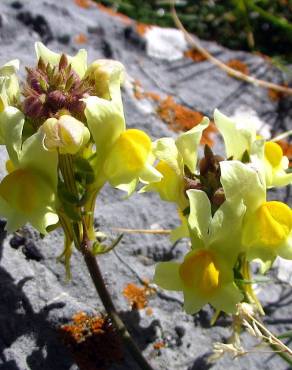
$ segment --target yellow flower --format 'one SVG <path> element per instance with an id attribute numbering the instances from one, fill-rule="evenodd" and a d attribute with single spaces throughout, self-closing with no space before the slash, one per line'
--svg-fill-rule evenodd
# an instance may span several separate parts
<path id="1" fill-rule="evenodd" d="M 46 228 L 50 225 L 58 223 L 58 217 L 54 209 L 55 198 L 55 194 L 52 188 L 47 182 L 46 178 L 38 174 L 35 170 L 29 169 L 23 169 L 19 168 L 12 172 L 4 178 L 0 184 L 0 198 L 1 214 L 7 218 L 7 229 L 13 232 L 28 222 L 43 234 L 47 233 Z"/>
<path id="2" fill-rule="evenodd" d="M 187 313 L 192 314 L 200 310 L 205 304 L 210 303 L 217 309 L 229 313 L 235 312 L 237 303 L 243 298 L 242 295 L 234 283 L 233 269 L 239 250 L 236 251 L 236 239 L 244 211 L 244 208 L 241 202 L 236 201 L 223 204 L 212 218 L 211 214 L 211 208 L 209 200 L 204 192 L 197 190 L 190 190 L 187 192 L 190 200 L 190 215 L 188 220 L 192 242 L 192 250 L 184 258 L 183 263 L 169 262 L 159 263 L 156 267 L 154 282 L 163 288 L 169 290 L 183 291 L 184 297 L 184 307 Z"/>
<path id="3" fill-rule="evenodd" d="M 246 251 L 249 259 L 259 258 L 263 261 L 271 261 L 278 255 L 283 258 L 292 259 L 292 211 L 286 204 L 276 201 L 266 201 L 266 193 L 265 182 L 260 171 L 253 167 L 236 161 L 221 162 L 222 183 L 224 188 L 226 198 L 237 197 L 241 197 L 246 207 L 246 213 L 243 220 L 242 239 L 242 244 Z"/>
<path id="4" fill-rule="evenodd" d="M 24 121 L 24 115 L 17 109 L 8 105 L 0 115 L 3 120 L 2 133 L 6 142 L 6 146 L 10 159 L 7 166 L 9 174 L 5 177 L 0 184 L 0 202 L 1 214 L 7 218 L 7 230 L 14 231 L 28 222 L 29 222 L 42 233 L 45 234 L 48 226 L 58 222 L 58 217 L 55 208 L 57 184 L 57 153 L 49 152 L 43 147 L 43 135 L 40 131 L 28 138 L 22 144 L 22 132 Z"/>
<path id="5" fill-rule="evenodd" d="M 184 167 L 186 166 L 191 173 L 195 173 L 197 161 L 197 153 L 203 130 L 208 126 L 209 120 L 205 117 L 200 124 L 188 131 L 182 134 L 175 140 L 171 138 L 166 138 L 158 139 L 154 144 L 154 155 L 159 161 L 155 168 L 163 175 L 163 177 L 160 182 L 152 183 L 144 187 L 140 192 L 151 191 L 158 192 L 162 200 L 173 202 L 177 204 L 180 210 L 184 210 L 188 205 L 188 201 L 185 195 Z"/>
<path id="6" fill-rule="evenodd" d="M 267 187 L 280 186 L 284 186 L 292 183 L 292 174 L 284 171 L 289 168 L 289 161 L 287 157 L 283 155 L 283 151 L 279 144 L 269 141 L 264 144 L 264 162 L 266 185 Z"/>
<path id="7" fill-rule="evenodd" d="M 95 169 L 98 174 L 98 181 L 109 181 L 112 186 L 126 191 L 129 195 L 134 191 L 139 180 L 144 183 L 156 182 L 160 180 L 162 176 L 152 165 L 154 161 L 152 150 L 152 143 L 150 138 L 145 132 L 135 129 L 130 129 L 126 130 L 121 95 L 120 86 L 124 69 L 121 63 L 113 61 L 108 61 L 108 65 L 103 61 L 96 61 L 89 69 L 89 74 L 95 78 L 97 88 L 100 80 L 104 93 L 104 98 L 92 96 L 84 100 L 86 104 L 85 114 L 89 128 L 96 146 L 96 154 Z"/>
<path id="8" fill-rule="evenodd" d="M 240 124 L 232 120 L 217 110 L 214 111 L 214 120 L 217 127 L 224 139 L 227 157 L 231 157 L 235 160 L 242 160 L 245 153 L 249 155 L 252 163 L 254 163 L 259 166 L 264 175 L 267 188 L 285 186 L 292 183 L 292 174 L 285 172 L 289 165 L 289 161 L 287 157 L 283 155 L 283 152 L 281 148 L 277 143 L 270 141 L 267 142 L 256 135 L 256 127 L 250 122 L 246 122 L 245 125 Z"/>
<path id="9" fill-rule="evenodd" d="M 0 112 L 4 111 L 4 108 L 17 102 L 20 94 L 19 89 L 19 85 L 18 80 L 16 74 L 19 69 L 19 60 L 12 60 L 0 67 Z"/>
<path id="10" fill-rule="evenodd" d="M 120 99 L 119 89 L 124 79 L 124 66 L 119 62 L 114 60 L 106 59 L 100 59 L 93 62 L 87 69 L 85 77 L 87 77 L 95 82 L 96 95 L 101 98 L 109 100 L 113 100 Z"/>

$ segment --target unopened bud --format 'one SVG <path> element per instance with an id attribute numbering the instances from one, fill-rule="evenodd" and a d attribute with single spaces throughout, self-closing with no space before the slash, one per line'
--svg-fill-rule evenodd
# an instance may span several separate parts
<path id="1" fill-rule="evenodd" d="M 203 186 L 198 179 L 192 179 L 185 177 L 184 176 L 185 187 L 185 191 L 192 189 L 201 190 L 203 189 Z"/>
<path id="2" fill-rule="evenodd" d="M 110 85 L 113 83 L 117 83 L 119 88 L 124 78 L 124 65 L 117 61 L 104 59 L 100 59 L 92 63 L 87 70 L 85 78 L 86 77 L 95 82 L 95 92 L 97 96 L 108 100 L 113 99 L 110 89 Z"/>
<path id="3" fill-rule="evenodd" d="M 60 109 L 65 106 L 66 101 L 66 97 L 61 91 L 57 90 L 49 92 L 49 93 L 46 98 L 46 103 L 50 109 L 54 112 L 56 112 Z"/>
<path id="4" fill-rule="evenodd" d="M 222 187 L 218 189 L 217 189 L 212 198 L 212 203 L 217 206 L 220 206 L 225 200 L 226 199 L 225 196 L 223 188 Z"/>
<path id="5" fill-rule="evenodd" d="M 211 149 L 208 145 L 205 145 L 204 152 L 204 157 L 200 160 L 199 165 L 200 171 L 200 175 L 205 176 L 208 172 L 212 172 L 216 174 L 220 169 L 219 162 L 223 160 L 224 160 L 224 158 L 218 155 L 214 155 Z"/>
<path id="6" fill-rule="evenodd" d="M 23 108 L 24 114 L 32 118 L 37 119 L 43 117 L 45 112 L 44 111 L 44 106 L 40 96 L 29 96 L 31 97 L 27 97 L 24 101 L 24 105 Z"/>
<path id="7" fill-rule="evenodd" d="M 61 70 L 65 69 L 68 65 L 68 60 L 65 54 L 62 54 L 59 62 L 59 70 Z"/>
<path id="8" fill-rule="evenodd" d="M 86 145 L 90 138 L 90 133 L 87 127 L 80 121 L 69 115 L 63 115 L 58 119 L 54 118 L 50 118 L 46 120 L 42 126 L 42 129 L 44 133 L 44 146 L 49 150 L 54 150 L 58 149 L 61 154 L 75 154 Z"/>

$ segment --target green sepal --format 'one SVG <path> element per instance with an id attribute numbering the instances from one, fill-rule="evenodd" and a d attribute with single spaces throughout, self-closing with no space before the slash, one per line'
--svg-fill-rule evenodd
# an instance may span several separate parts
<path id="1" fill-rule="evenodd" d="M 122 239 L 124 235 L 122 234 L 116 238 L 110 246 L 107 246 L 97 241 L 93 243 L 92 249 L 91 251 L 93 255 L 96 255 L 105 254 L 111 251 L 112 250 L 119 244 Z"/>
<path id="2" fill-rule="evenodd" d="M 72 204 L 76 205 L 80 200 L 78 196 L 68 191 L 64 183 L 60 182 L 58 185 L 58 196 L 62 203 L 65 203 Z"/>
<path id="3" fill-rule="evenodd" d="M 64 202 L 62 205 L 65 213 L 72 221 L 76 221 L 77 222 L 81 221 L 81 217 L 77 210 L 76 211 L 76 206 L 73 205 L 69 203 Z"/>
<path id="4" fill-rule="evenodd" d="M 77 171 L 83 173 L 87 174 L 90 173 L 94 174 L 94 171 L 91 165 L 87 159 L 81 157 L 77 157 L 75 158 L 74 159 L 74 164 L 76 168 Z"/>

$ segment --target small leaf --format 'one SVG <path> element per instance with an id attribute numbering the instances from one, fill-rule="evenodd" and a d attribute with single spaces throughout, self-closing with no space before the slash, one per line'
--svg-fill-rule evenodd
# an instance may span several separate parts
<path id="1" fill-rule="evenodd" d="M 119 243 L 122 239 L 123 238 L 123 234 L 121 234 L 118 238 L 114 240 L 112 244 L 109 246 L 104 245 L 97 241 L 93 244 L 92 248 L 92 252 L 94 255 L 98 255 L 107 253 L 114 249 Z"/>

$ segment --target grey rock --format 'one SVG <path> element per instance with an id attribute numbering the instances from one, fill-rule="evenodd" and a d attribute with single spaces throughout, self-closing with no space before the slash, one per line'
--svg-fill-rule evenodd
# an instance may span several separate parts
<path id="1" fill-rule="evenodd" d="M 266 91 L 231 78 L 208 62 L 194 63 L 186 59 L 174 62 L 159 61 L 149 58 L 141 45 L 125 37 L 125 24 L 93 7 L 89 10 L 77 7 L 72 1 L 36 0 L 17 1 L 1 0 L 0 7 L 2 25 L 0 32 L 0 65 L 18 56 L 22 65 L 20 75 L 24 77 L 24 66 L 35 64 L 34 41 L 43 40 L 52 50 L 73 54 L 80 47 L 73 42 L 75 35 L 82 33 L 88 36 L 88 42 L 85 46 L 89 54 L 89 61 L 110 55 L 124 63 L 130 76 L 140 80 L 145 90 L 174 95 L 178 102 L 211 116 L 215 107 L 230 115 L 238 105 L 249 105 L 274 128 L 282 130 L 290 128 L 292 111 L 288 103 L 277 103 L 269 101 Z M 57 263 L 56 258 L 62 251 L 62 233 L 57 230 L 44 239 L 40 239 L 37 233 L 28 226 L 21 230 L 26 239 L 34 242 L 43 259 L 37 261 L 25 258 L 20 249 L 14 249 L 9 246 L 10 236 L 1 233 L 0 262 L 0 369 L 30 370 L 78 370 L 69 353 L 60 342 L 57 332 L 59 326 L 69 321 L 74 313 L 81 311 L 89 313 L 103 312 L 102 304 L 97 297 L 84 263 L 79 253 L 75 250 L 72 257 L 72 281 L 66 284 L 63 264 Z M 147 358 L 156 370 L 232 369 L 237 370 L 273 369 L 284 370 L 288 368 L 285 362 L 273 354 L 255 354 L 234 360 L 224 358 L 212 365 L 207 363 L 207 356 L 212 352 L 212 342 L 226 340 L 230 334 L 230 320 L 222 318 L 213 328 L 208 327 L 212 311 L 207 307 L 195 317 L 184 314 L 181 308 L 182 298 L 180 294 L 166 292 L 150 299 L 153 315 L 147 316 L 144 311 L 136 312 L 130 311 L 127 302 L 121 293 L 126 284 L 138 281 L 135 272 L 142 278 L 152 279 L 155 263 L 159 260 L 181 257 L 187 248 L 187 241 L 181 241 L 170 255 L 171 244 L 166 236 L 139 235 L 126 235 L 115 253 L 100 257 L 100 265 L 110 292 L 118 309 Z M 178 224 L 175 207 L 159 200 L 156 194 L 135 195 L 124 201 L 122 193 L 106 186 L 98 199 L 95 217 L 100 228 L 114 238 L 113 227 L 150 228 L 154 223 L 163 228 L 171 228 Z M 291 291 L 284 285 L 269 285 L 268 289 L 263 289 L 261 296 L 268 313 L 266 321 L 276 333 L 291 328 Z M 128 127 L 138 127 L 149 133 L 153 139 L 164 136 L 176 136 L 155 114 L 143 112 L 135 100 L 125 91 L 124 100 Z M 281 82 L 281 75 L 261 58 L 247 53 L 231 51 L 209 42 L 203 42 L 205 46 L 224 61 L 236 58 L 244 60 L 257 77 L 269 78 L 275 82 Z M 124 364 L 113 366 L 113 369 L 134 370 L 139 368 L 127 354 Z M 5 149 L 0 147 L 0 173 L 4 175 L 6 154 Z M 153 349 L 153 343 L 162 340 L 168 345 L 159 351 Z M 45 25 L 40 31 L 33 23 L 40 15 Z M 29 14 L 27 22 L 20 19 L 20 12 Z M 284 192 L 272 193 L 271 197 L 286 197 Z M 250 338 L 244 334 L 245 345 L 251 344 Z M 222 144 L 218 143 L 217 148 L 222 150 Z M 289 194 L 286 201 L 291 202 Z"/>

